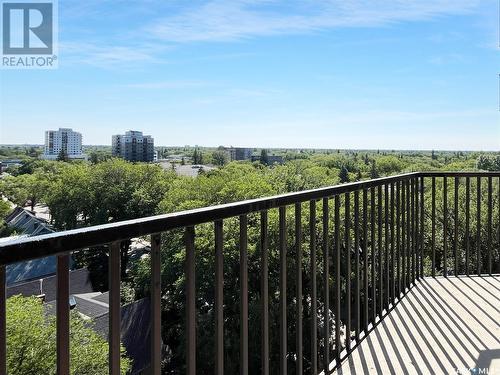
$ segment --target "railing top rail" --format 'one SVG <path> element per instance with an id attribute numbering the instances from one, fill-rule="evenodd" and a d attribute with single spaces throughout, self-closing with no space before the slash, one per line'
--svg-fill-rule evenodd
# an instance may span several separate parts
<path id="1" fill-rule="evenodd" d="M 456 171 L 428 171 L 419 173 L 420 177 L 500 177 L 500 172 L 496 171 L 483 172 L 479 171 L 468 171 L 464 172 Z"/>
<path id="2" fill-rule="evenodd" d="M 0 243 L 0 265 L 4 265 L 37 258 L 64 253 L 75 250 L 160 232 L 173 229 L 186 227 L 265 210 L 307 201 L 314 200 L 403 180 L 420 175 L 417 172 L 344 184 L 328 187 L 248 200 L 184 211 L 88 227 L 42 235 L 11 240 Z"/>
<path id="3" fill-rule="evenodd" d="M 37 258 L 64 253 L 75 250 L 160 232 L 173 229 L 196 225 L 213 221 L 261 211 L 287 205 L 330 197 L 336 195 L 404 180 L 414 177 L 431 177 L 456 176 L 465 177 L 484 176 L 500 176 L 500 172 L 441 172 L 416 172 L 350 183 L 310 190 L 290 193 L 270 197 L 260 198 L 172 213 L 71 230 L 44 235 L 11 240 L 0 243 L 0 265 L 4 265 Z"/>

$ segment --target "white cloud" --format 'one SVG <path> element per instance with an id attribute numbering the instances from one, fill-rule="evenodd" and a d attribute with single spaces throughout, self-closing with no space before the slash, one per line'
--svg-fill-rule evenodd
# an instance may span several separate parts
<path id="1" fill-rule="evenodd" d="M 450 14 L 459 14 L 469 12 L 479 5 L 480 0 L 309 0 L 303 1 L 293 0 L 289 1 L 265 0 L 211 0 L 200 6 L 192 6 L 178 14 L 159 19 L 147 28 L 148 33 L 163 40 L 173 42 L 208 41 L 224 41 L 266 35 L 276 35 L 288 33 L 304 33 L 338 27 L 360 27 L 384 25 L 396 22 L 424 20 Z"/>
<path id="2" fill-rule="evenodd" d="M 182 81 L 168 81 L 152 82 L 132 83 L 123 86 L 130 88 L 139 89 L 184 89 L 204 87 L 210 85 L 210 83 L 203 81 L 184 80 Z"/>
<path id="3" fill-rule="evenodd" d="M 451 54 L 447 54 L 436 56 L 431 57 L 428 61 L 430 63 L 434 65 L 443 65 L 450 64 L 463 63 L 467 62 L 467 60 L 465 56 L 461 54 L 455 53 L 449 53 Z"/>
<path id="4" fill-rule="evenodd" d="M 76 62 L 94 66 L 115 68 L 121 65 L 132 63 L 136 64 L 141 62 L 154 63 L 160 63 L 164 61 L 157 57 L 158 53 L 167 49 L 163 46 L 143 44 L 138 46 L 126 45 L 115 45 L 97 44 L 78 42 L 73 42 L 69 43 L 59 43 L 60 54 L 64 57 L 64 62 L 70 64 Z"/>

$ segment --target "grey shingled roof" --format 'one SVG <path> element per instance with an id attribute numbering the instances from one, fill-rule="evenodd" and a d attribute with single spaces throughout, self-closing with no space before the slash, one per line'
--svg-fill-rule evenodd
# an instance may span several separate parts
<path id="1" fill-rule="evenodd" d="M 76 305 L 75 309 L 79 312 L 87 317 L 92 319 L 97 318 L 103 315 L 108 313 L 109 307 L 107 304 L 101 302 L 95 301 L 92 299 L 82 298 L 77 295 L 74 295 L 75 301 L 76 301 Z"/>
<path id="2" fill-rule="evenodd" d="M 101 302 L 108 304 L 109 304 L 109 292 L 106 292 L 92 298 L 93 300 Z"/>
<path id="3" fill-rule="evenodd" d="M 56 258 L 53 256 L 18 263 L 7 266 L 6 273 L 6 277 L 7 285 L 11 285 L 18 282 L 34 279 L 38 279 L 55 273 L 56 269 Z M 31 236 L 52 233 L 53 231 L 44 220 L 39 219 L 31 212 L 18 206 L 11 214 L 6 217 L 5 221 L 8 226 L 12 227 L 26 235 Z"/>
<path id="4" fill-rule="evenodd" d="M 150 362 L 151 344 L 150 340 L 151 328 L 151 317 L 150 302 L 149 298 L 144 298 L 121 307 L 121 338 L 128 357 L 132 359 L 132 375 L 150 366 Z M 108 339 L 109 325 L 109 313 L 99 317 L 94 320 L 94 329 L 103 337 Z"/>
<path id="5" fill-rule="evenodd" d="M 75 271 L 70 271 L 70 294 L 76 294 L 89 293 L 94 291 L 90 280 L 89 271 L 85 268 L 74 270 Z M 40 283 L 39 279 L 20 283 L 7 287 L 7 297 L 19 294 L 26 296 L 40 295 Z M 56 276 L 53 275 L 48 277 L 43 278 L 43 292 L 45 295 L 45 300 L 47 303 L 56 299 Z"/>

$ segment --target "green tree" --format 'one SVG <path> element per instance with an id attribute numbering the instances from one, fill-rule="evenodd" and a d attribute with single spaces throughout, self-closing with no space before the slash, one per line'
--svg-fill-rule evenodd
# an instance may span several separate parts
<path id="1" fill-rule="evenodd" d="M 8 214 L 12 211 L 12 209 L 9 203 L 0 198 L 0 237 L 4 237 L 10 235 L 11 230 L 6 226 L 5 219 Z"/>
<path id="2" fill-rule="evenodd" d="M 32 174 L 25 174 L 14 177 L 9 177 L 2 180 L 0 184 L 0 188 L 3 194 L 10 200 L 16 204 L 22 206 L 29 202 L 32 211 L 36 205 L 42 200 L 48 189 L 50 183 L 49 176 L 41 171 L 37 171 Z"/>
<path id="3" fill-rule="evenodd" d="M 45 312 L 43 308 L 50 309 L 50 305 L 43 305 L 40 300 L 34 297 L 13 296 L 7 300 L 7 373 L 19 375 L 38 374 L 56 374 L 56 322 L 55 315 Z M 108 343 L 89 327 L 91 323 L 83 321 L 76 312 L 72 311 L 70 315 L 70 349 L 71 353 L 70 374 L 87 375 L 108 374 Z M 125 375 L 131 368 L 131 360 L 127 358 L 123 346 L 121 352 L 120 372 Z"/>
<path id="4" fill-rule="evenodd" d="M 63 148 L 62 148 L 59 153 L 57 159 L 57 161 L 62 161 L 66 162 L 69 161 L 69 158 L 67 153 L 65 149 Z"/>
<path id="5" fill-rule="evenodd" d="M 203 155 L 199 148 L 195 148 L 194 152 L 193 153 L 193 164 L 202 164 L 203 162 Z"/>
<path id="6" fill-rule="evenodd" d="M 260 157 L 260 163 L 264 165 L 269 165 L 268 151 L 266 149 L 262 149 Z"/>
<path id="7" fill-rule="evenodd" d="M 379 173 L 377 169 L 376 161 L 374 160 L 371 161 L 370 172 L 370 178 L 373 179 L 378 178 L 380 177 Z"/>
<path id="8" fill-rule="evenodd" d="M 345 166 L 343 166 L 340 171 L 339 176 L 341 184 L 342 183 L 346 183 L 350 181 L 349 174 L 349 172 Z"/>
<path id="9" fill-rule="evenodd" d="M 101 224 L 154 215 L 157 211 L 159 203 L 167 191 L 171 181 L 176 178 L 174 173 L 165 171 L 158 165 L 140 163 L 136 164 L 130 163 L 120 159 L 111 159 L 92 166 L 85 164 L 68 164 L 56 175 L 52 179 L 46 194 L 45 201 L 50 210 L 54 226 L 58 229 L 72 229 L 80 226 Z M 93 252 L 97 256 L 89 258 L 79 258 L 80 265 L 92 268 L 92 262 L 96 262 L 97 285 L 106 288 L 106 278 L 100 274 L 103 269 L 99 264 L 106 256 L 106 248 L 102 247 Z M 128 248 L 131 241 L 123 241 L 121 246 L 122 278 L 126 279 L 126 273 L 128 262 Z"/>
<path id="10" fill-rule="evenodd" d="M 212 160 L 214 165 L 220 166 L 224 166 L 228 162 L 228 158 L 227 153 L 223 150 L 217 150 L 212 153 Z"/>
<path id="11" fill-rule="evenodd" d="M 377 158 L 376 163 L 378 172 L 383 175 L 390 175 L 398 173 L 402 171 L 405 167 L 405 163 L 395 156 L 390 155 L 388 156 L 384 156 Z"/>

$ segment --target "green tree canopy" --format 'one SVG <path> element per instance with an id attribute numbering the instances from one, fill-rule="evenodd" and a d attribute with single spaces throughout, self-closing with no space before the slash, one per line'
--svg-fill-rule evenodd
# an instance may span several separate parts
<path id="1" fill-rule="evenodd" d="M 226 151 L 222 150 L 217 150 L 212 153 L 212 160 L 214 165 L 221 166 L 227 164 L 228 160 L 228 156 Z"/>
<path id="2" fill-rule="evenodd" d="M 7 300 L 7 373 L 19 375 L 38 374 L 56 375 L 56 320 L 54 315 L 44 311 L 44 306 L 41 301 L 34 297 L 13 296 Z M 89 323 L 84 321 L 76 312 L 72 311 L 70 315 L 70 350 L 71 354 L 70 369 L 70 374 L 91 375 L 108 374 L 108 343 L 94 331 L 90 327 Z M 121 374 L 126 374 L 131 368 L 131 361 L 127 356 L 122 346 Z M 51 307 L 45 304 L 46 309 Z"/>
<path id="3" fill-rule="evenodd" d="M 266 149 L 262 149 L 260 157 L 260 163 L 264 165 L 268 165 L 269 164 L 268 151 Z"/>

